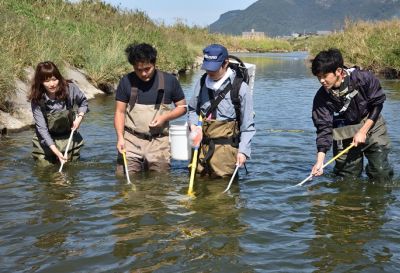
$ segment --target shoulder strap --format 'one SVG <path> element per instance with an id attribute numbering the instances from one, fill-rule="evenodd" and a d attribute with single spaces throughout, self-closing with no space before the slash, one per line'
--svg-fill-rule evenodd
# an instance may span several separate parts
<path id="1" fill-rule="evenodd" d="M 221 91 L 215 100 L 211 100 L 211 98 L 210 97 L 211 104 L 205 116 L 207 116 L 206 117 L 216 109 L 218 105 L 230 90 L 231 92 L 231 100 L 233 105 L 234 105 L 236 117 L 236 121 L 238 122 L 240 129 L 241 121 L 241 105 L 239 95 L 240 88 L 243 81 L 243 78 L 236 76 L 232 86 L 230 83 L 225 87 L 223 91 Z M 205 79 L 207 75 L 206 73 L 201 77 L 200 84 L 200 92 L 201 92 L 205 83 Z M 199 112 L 200 112 L 200 102 L 198 102 L 198 106 Z"/>
<path id="2" fill-rule="evenodd" d="M 239 96 L 239 92 L 241 87 L 242 81 L 243 83 L 243 78 L 239 77 L 235 77 L 233 84 L 233 87 L 231 93 L 231 100 L 233 105 L 234 105 L 236 116 L 236 120 L 238 123 L 240 129 L 241 123 L 241 104 Z"/>
<path id="3" fill-rule="evenodd" d="M 358 94 L 358 90 L 354 89 L 351 93 L 347 94 L 345 98 L 345 102 L 342 108 L 339 112 L 340 113 L 342 113 L 346 111 L 350 104 L 353 97 L 354 97 Z"/>
<path id="4" fill-rule="evenodd" d="M 45 100 L 43 97 L 38 101 L 38 105 L 39 105 L 41 110 L 43 113 L 44 114 L 46 113 Z"/>
<path id="5" fill-rule="evenodd" d="M 155 109 L 159 110 L 160 106 L 160 105 L 164 98 L 164 93 L 165 85 L 164 76 L 163 72 L 159 71 L 157 71 L 158 83 L 158 92 L 155 104 Z M 129 102 L 130 108 L 131 111 L 137 101 L 138 95 L 138 89 L 134 82 L 133 74 L 128 74 L 128 79 L 131 85 L 131 93 Z"/>
<path id="6" fill-rule="evenodd" d="M 339 110 L 339 114 L 344 113 L 348 108 L 350 104 L 352 99 L 358 94 L 358 91 L 354 84 L 350 79 L 351 72 L 355 69 L 350 69 L 348 70 L 347 70 L 349 75 L 345 78 L 346 80 L 345 82 L 347 83 L 346 90 L 346 94 L 344 97 L 344 103 L 343 107 Z"/>
<path id="7" fill-rule="evenodd" d="M 130 111 L 132 110 L 134 106 L 137 101 L 138 93 L 138 89 L 135 84 L 134 81 L 133 75 L 131 72 L 129 75 L 128 73 L 128 78 L 131 85 L 131 91 L 129 103 L 130 107 Z"/>
<path id="8" fill-rule="evenodd" d="M 209 117 L 210 113 L 211 114 L 211 118 L 214 119 L 216 118 L 216 107 L 213 107 L 213 110 L 211 106 L 215 104 L 215 100 L 214 91 L 212 89 L 208 88 L 207 88 L 209 100 L 210 102 L 210 107 L 208 112 L 207 110 L 206 117 Z"/>
<path id="9" fill-rule="evenodd" d="M 161 104 L 164 100 L 164 96 L 165 94 L 164 89 L 165 91 L 164 73 L 161 71 L 157 70 L 158 84 L 158 92 L 155 105 L 155 109 L 159 110 Z"/>
<path id="10" fill-rule="evenodd" d="M 68 97 L 70 96 L 68 96 L 65 101 L 66 105 L 66 109 L 69 110 L 70 110 L 74 107 L 72 107 L 71 98 Z"/>
<path id="11" fill-rule="evenodd" d="M 208 73 L 204 73 L 201 78 L 200 81 L 200 85 L 199 96 L 200 98 L 200 92 L 201 94 L 204 84 L 205 86 L 205 81 L 207 74 Z M 201 114 L 200 107 L 201 107 L 200 102 L 200 101 L 198 98 L 196 110 L 196 114 L 199 115 Z"/>
<path id="12" fill-rule="evenodd" d="M 225 97 L 228 92 L 232 90 L 232 86 L 230 82 L 229 82 L 221 92 L 219 92 L 218 96 L 212 101 L 210 106 L 205 116 L 207 117 L 212 113 L 214 112 L 219 104 Z"/>
<path id="13" fill-rule="evenodd" d="M 72 95 L 71 89 L 75 87 L 70 86 L 74 83 L 70 80 L 67 80 L 66 91 L 67 95 L 65 99 L 65 101 L 66 109 L 69 110 L 73 109 L 74 99 L 75 99 Z"/>

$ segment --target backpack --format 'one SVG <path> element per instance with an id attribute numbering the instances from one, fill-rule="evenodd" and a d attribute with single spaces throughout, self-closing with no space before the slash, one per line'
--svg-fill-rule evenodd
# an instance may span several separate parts
<path id="1" fill-rule="evenodd" d="M 236 120 L 238 123 L 240 129 L 241 121 L 241 106 L 240 102 L 239 93 L 242 82 L 249 84 L 250 77 L 247 69 L 242 60 L 237 57 L 232 55 L 228 55 L 229 61 L 228 67 L 235 71 L 236 75 L 232 85 L 228 84 L 223 91 L 222 90 L 215 100 L 211 101 L 211 105 L 205 116 L 207 116 L 215 110 L 218 105 L 230 90 L 231 92 L 231 101 L 234 106 L 236 115 Z M 200 89 L 201 91 L 204 85 L 207 73 L 204 73 L 200 81 Z"/>

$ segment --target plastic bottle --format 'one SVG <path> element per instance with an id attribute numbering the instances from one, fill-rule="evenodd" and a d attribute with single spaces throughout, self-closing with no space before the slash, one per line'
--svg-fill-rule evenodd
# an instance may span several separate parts
<path id="1" fill-rule="evenodd" d="M 197 126 L 194 130 L 192 130 L 189 136 L 191 145 L 194 148 L 198 148 L 202 139 L 202 128 Z"/>

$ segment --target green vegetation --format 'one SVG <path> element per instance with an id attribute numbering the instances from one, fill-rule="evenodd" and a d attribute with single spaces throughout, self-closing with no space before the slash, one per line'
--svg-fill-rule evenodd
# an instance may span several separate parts
<path id="1" fill-rule="evenodd" d="M 348 65 L 358 65 L 364 68 L 372 70 L 376 72 L 380 72 L 386 69 L 393 69 L 400 72 L 400 20 L 395 19 L 385 21 L 375 22 L 357 21 L 359 22 L 346 21 L 344 31 L 335 33 L 325 37 L 311 37 L 308 39 L 297 39 L 293 41 L 293 46 L 296 50 L 300 48 L 309 50 L 312 56 L 316 55 L 319 51 L 333 47 L 340 49 L 343 53 L 345 60 Z"/>
<path id="2" fill-rule="evenodd" d="M 210 35 L 206 29 L 197 27 L 189 27 L 179 22 L 172 26 L 158 25 L 151 21 L 145 13 L 137 11 L 120 10 L 98 0 L 85 0 L 74 4 L 61 0 L 1 0 L 0 5 L 0 60 L 0 107 L 8 93 L 12 92 L 15 78 L 24 78 L 26 67 L 34 67 L 39 61 L 52 60 L 62 68 L 65 63 L 84 70 L 94 84 L 98 86 L 115 82 L 125 73 L 131 69 L 124 55 L 124 50 L 128 44 L 135 42 L 146 42 L 155 46 L 159 52 L 158 67 L 166 71 L 183 70 L 193 65 L 197 56 L 201 55 L 201 49 L 206 45 L 213 42 L 225 44 L 232 51 L 268 51 L 272 50 L 289 51 L 291 47 L 288 42 L 271 39 L 254 40 L 250 41 L 241 38 L 216 34 Z"/>
<path id="3" fill-rule="evenodd" d="M 400 20 L 373 22 L 345 22 L 344 31 L 323 37 L 307 37 L 290 41 L 267 38 L 246 39 L 241 37 L 218 34 L 210 34 L 206 28 L 190 27 L 178 21 L 172 26 L 156 24 L 143 12 L 118 9 L 98 0 L 85 0 L 74 4 L 61 0 L 1 0 L 0 5 L 0 59 L 0 109 L 5 110 L 4 101 L 8 94 L 14 90 L 14 80 L 18 78 L 22 79 L 26 78 L 25 68 L 33 67 L 40 61 L 51 60 L 58 64 L 61 68 L 65 65 L 71 65 L 84 70 L 94 84 L 98 86 L 113 84 L 125 73 L 131 69 L 124 55 L 124 50 L 128 44 L 135 42 L 146 42 L 155 46 L 159 53 L 158 68 L 168 71 L 181 71 L 192 67 L 204 46 L 211 43 L 220 43 L 226 45 L 231 52 L 236 51 L 264 52 L 273 51 L 309 50 L 312 56 L 324 48 L 335 47 L 341 49 L 348 64 L 355 64 L 378 71 L 388 68 L 400 71 Z"/>

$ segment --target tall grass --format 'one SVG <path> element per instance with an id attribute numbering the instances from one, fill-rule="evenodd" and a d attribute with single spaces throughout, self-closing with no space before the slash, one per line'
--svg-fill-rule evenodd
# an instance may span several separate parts
<path id="1" fill-rule="evenodd" d="M 375 22 L 357 21 L 346 21 L 344 30 L 323 38 L 316 39 L 312 39 L 308 46 L 310 50 L 311 55 L 315 55 L 320 51 L 328 48 L 335 47 L 341 50 L 346 62 L 350 65 L 356 65 L 379 72 L 387 68 L 395 69 L 400 72 L 400 19 Z"/>
<path id="2" fill-rule="evenodd" d="M 189 67 L 194 63 L 196 56 L 201 55 L 201 49 L 206 45 L 213 42 L 218 42 L 224 44 L 231 50 L 265 51 L 272 50 L 288 50 L 290 44 L 271 39 L 257 40 L 250 41 L 240 38 L 216 34 L 209 34 L 206 29 L 198 27 L 189 27 L 178 21 L 174 26 L 168 26 L 156 24 L 143 12 L 135 10 L 123 10 L 113 7 L 98 0 L 84 0 L 75 4 L 60 0 L 0 0 L 0 21 L 5 23 L 0 24 L 0 73 L 0 106 L 8 94 L 12 91 L 15 78 L 24 78 L 24 69 L 45 60 L 52 60 L 62 68 L 66 63 L 84 70 L 95 85 L 100 86 L 104 84 L 116 82 L 123 74 L 131 69 L 124 54 L 124 50 L 129 43 L 136 42 L 144 42 L 154 45 L 159 52 L 157 66 L 165 71 L 183 70 Z"/>

